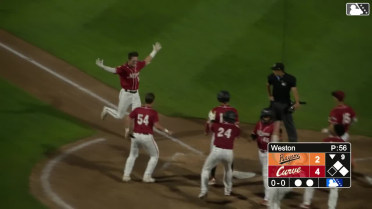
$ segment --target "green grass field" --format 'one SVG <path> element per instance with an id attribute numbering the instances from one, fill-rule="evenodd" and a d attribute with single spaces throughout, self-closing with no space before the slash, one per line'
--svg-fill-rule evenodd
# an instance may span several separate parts
<path id="1" fill-rule="evenodd" d="M 372 136 L 372 109 L 367 107 L 371 100 L 367 83 L 372 77 L 369 60 L 372 48 L 372 24 L 371 17 L 346 17 L 345 12 L 345 1 L 318 0 L 308 1 L 286 0 L 247 1 L 205 0 L 184 0 L 178 1 L 162 0 L 152 1 L 144 0 L 132 1 L 120 0 L 97 1 L 49 1 L 45 0 L 31 1 L 5 1 L 1 2 L 0 23 L 1 27 L 65 60 L 98 79 L 114 87 L 119 88 L 118 78 L 96 67 L 94 62 L 97 57 L 103 58 L 106 65 L 115 66 L 125 63 L 127 51 L 139 50 L 141 59 L 151 51 L 151 44 L 159 40 L 163 45 L 163 49 L 141 75 L 141 92 L 154 91 L 157 95 L 157 109 L 164 114 L 189 117 L 206 117 L 208 110 L 216 104 L 216 93 L 223 88 L 232 92 L 232 104 L 238 108 L 242 120 L 246 122 L 256 122 L 260 109 L 268 105 L 265 87 L 266 77 L 270 72 L 269 67 L 276 61 L 284 61 L 287 66 L 287 71 L 297 77 L 300 97 L 309 103 L 294 115 L 298 128 L 319 130 L 327 124 L 327 116 L 334 103 L 329 92 L 338 89 L 344 90 L 347 95 L 346 101 L 356 110 L 360 121 L 353 127 L 350 132 Z"/>
<path id="2" fill-rule="evenodd" d="M 0 208 L 25 208 L 29 209 L 40 208 L 45 208 L 29 193 L 29 178 L 31 171 L 35 164 L 48 155 L 52 153 L 60 146 L 78 139 L 92 135 L 93 131 L 85 126 L 80 125 L 77 121 L 48 105 L 41 102 L 0 78 L 0 94 L 3 98 L 0 104 L 0 111 L 1 125 L 0 134 L 1 138 L 0 143 L 0 163 L 1 167 L 0 178 Z"/>

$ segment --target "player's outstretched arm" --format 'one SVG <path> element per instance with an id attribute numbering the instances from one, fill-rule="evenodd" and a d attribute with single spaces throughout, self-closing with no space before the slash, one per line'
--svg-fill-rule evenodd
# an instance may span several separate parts
<path id="1" fill-rule="evenodd" d="M 155 128 L 156 128 L 161 131 L 163 131 L 163 132 L 168 134 L 171 135 L 173 134 L 173 132 L 168 130 L 169 129 L 164 128 L 159 122 L 157 122 L 154 124 Z"/>
<path id="2" fill-rule="evenodd" d="M 158 42 L 156 42 L 153 46 L 153 51 L 149 54 L 150 55 L 146 57 L 144 61 L 146 62 L 146 65 L 148 65 L 159 51 L 160 51 L 162 47 L 160 43 Z"/>
<path id="3" fill-rule="evenodd" d="M 103 59 L 97 58 L 96 61 L 96 65 L 101 68 L 108 72 L 112 73 L 116 73 L 116 69 L 108 66 L 105 66 L 103 63 Z"/>

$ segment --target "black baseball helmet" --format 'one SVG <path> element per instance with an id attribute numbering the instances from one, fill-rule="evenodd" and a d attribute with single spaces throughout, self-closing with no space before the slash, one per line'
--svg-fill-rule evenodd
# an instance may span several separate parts
<path id="1" fill-rule="evenodd" d="M 217 100 L 222 103 L 226 103 L 229 102 L 230 98 L 230 95 L 228 91 L 223 90 L 221 91 L 217 94 Z"/>
<path id="2" fill-rule="evenodd" d="M 263 122 L 268 122 L 274 119 L 274 113 L 272 109 L 270 108 L 264 108 L 261 112 L 260 118 L 262 121 L 264 117 L 270 117 L 270 120 L 269 121 L 265 121 Z"/>
<path id="3" fill-rule="evenodd" d="M 223 118 L 225 122 L 231 123 L 235 123 L 237 118 L 237 114 L 233 111 L 227 111 L 223 114 Z"/>

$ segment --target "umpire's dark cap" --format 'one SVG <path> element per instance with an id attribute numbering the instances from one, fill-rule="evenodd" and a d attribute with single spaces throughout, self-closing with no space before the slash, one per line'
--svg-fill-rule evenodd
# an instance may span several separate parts
<path id="1" fill-rule="evenodd" d="M 284 71 L 284 67 L 285 68 L 283 63 L 279 62 L 275 63 L 271 68 L 273 70 L 280 70 Z"/>

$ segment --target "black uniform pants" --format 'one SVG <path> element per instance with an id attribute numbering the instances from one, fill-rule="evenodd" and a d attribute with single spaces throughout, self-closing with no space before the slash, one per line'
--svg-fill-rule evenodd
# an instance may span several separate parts
<path id="1" fill-rule="evenodd" d="M 292 113 L 288 111 L 289 106 L 290 108 L 290 103 L 274 102 L 276 101 L 272 102 L 271 107 L 273 110 L 274 111 L 276 120 L 284 121 L 283 122 L 286 129 L 289 141 L 290 142 L 297 142 L 297 134 L 295 125 L 293 120 Z"/>

